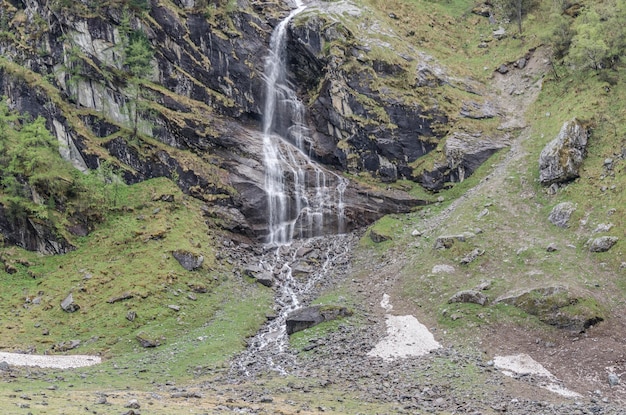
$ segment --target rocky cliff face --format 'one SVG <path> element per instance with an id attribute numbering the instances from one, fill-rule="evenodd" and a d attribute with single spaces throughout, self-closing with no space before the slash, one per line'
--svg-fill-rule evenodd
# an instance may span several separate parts
<path id="1" fill-rule="evenodd" d="M 239 230 L 252 236 L 265 234 L 266 214 L 260 128 L 264 87 L 263 66 L 272 29 L 288 9 L 287 5 L 249 3 L 241 0 L 233 10 L 193 1 L 149 2 L 143 11 L 115 4 L 93 5 L 89 0 L 63 7 L 64 2 L 23 1 L 2 2 L 0 12 L 7 31 L 15 35 L 0 39 L 0 94 L 7 96 L 12 109 L 46 117 L 48 127 L 64 145 L 62 153 L 80 169 L 96 169 L 103 160 L 113 160 L 128 183 L 163 176 L 174 179 L 184 191 L 209 203 L 212 213 L 238 210 Z M 388 59 L 369 54 L 380 45 L 356 34 L 330 12 L 332 3 L 311 9 L 289 25 L 290 73 L 306 105 L 311 138 L 310 151 L 312 158 L 336 171 L 367 172 L 385 183 L 402 178 L 428 183 L 432 170 L 438 173 L 439 184 L 426 186 L 437 190 L 446 181 L 462 178 L 446 169 L 416 169 L 419 159 L 436 148 L 451 131 L 451 115 L 424 98 L 428 89 L 455 83 L 427 63 L 426 56 L 395 53 Z M 350 226 L 361 226 L 386 213 L 405 211 L 423 202 L 400 193 L 373 189 L 351 181 L 346 192 L 346 213 Z M 154 52 L 151 65 L 156 69 L 137 83 L 124 61 L 124 47 L 128 33 L 144 32 Z M 360 12 L 351 5 L 347 18 L 358 22 Z M 469 173 L 495 149 L 472 161 Z"/>

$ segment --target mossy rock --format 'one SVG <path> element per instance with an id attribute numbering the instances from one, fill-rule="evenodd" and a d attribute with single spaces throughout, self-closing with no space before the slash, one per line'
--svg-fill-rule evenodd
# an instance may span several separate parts
<path id="1" fill-rule="evenodd" d="M 604 320 L 602 307 L 590 296 L 575 293 L 564 287 L 558 286 L 532 289 L 519 294 L 499 298 L 495 302 L 516 306 L 528 314 L 536 316 L 540 321 L 558 328 L 582 332 L 594 325 Z"/>

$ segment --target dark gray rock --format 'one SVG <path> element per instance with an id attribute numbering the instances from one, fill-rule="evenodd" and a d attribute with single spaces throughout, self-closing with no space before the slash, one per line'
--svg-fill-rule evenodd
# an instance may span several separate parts
<path id="1" fill-rule="evenodd" d="M 501 74 L 505 74 L 509 72 L 508 66 L 506 64 L 502 64 L 497 68 L 497 72 L 499 72 Z"/>
<path id="2" fill-rule="evenodd" d="M 620 384 L 620 380 L 619 376 L 612 372 L 608 374 L 608 381 L 610 386 L 612 387 L 616 386 Z"/>
<path id="3" fill-rule="evenodd" d="M 70 244 L 67 240 L 60 236 L 51 222 L 33 217 L 26 210 L 26 217 L 16 217 L 7 212 L 5 206 L 0 203 L 0 233 L 2 236 L 5 244 L 11 244 L 16 245 L 30 251 L 36 251 L 46 255 L 55 254 L 64 254 L 73 250 L 74 246 Z"/>
<path id="4" fill-rule="evenodd" d="M 469 232 L 466 232 L 462 234 L 452 235 L 442 235 L 437 238 L 434 245 L 434 249 L 448 249 L 452 247 L 456 242 L 465 242 L 469 239 L 473 238 L 475 235 Z"/>
<path id="5" fill-rule="evenodd" d="M 589 246 L 589 252 L 605 252 L 609 250 L 618 242 L 619 238 L 612 236 L 602 236 L 592 240 Z"/>
<path id="6" fill-rule="evenodd" d="M 147 348 L 152 348 L 157 347 L 161 345 L 161 340 L 157 338 L 152 338 L 146 335 L 142 334 L 137 334 L 136 338 L 142 347 Z"/>
<path id="7" fill-rule="evenodd" d="M 61 308 L 65 311 L 69 313 L 77 312 L 80 308 L 80 306 L 74 302 L 73 295 L 71 292 L 61 303 Z"/>
<path id="8" fill-rule="evenodd" d="M 140 405 L 137 399 L 132 399 L 123 407 L 127 408 L 136 409 L 140 409 Z"/>
<path id="9" fill-rule="evenodd" d="M 271 272 L 265 270 L 260 267 L 256 266 L 251 266 L 249 265 L 244 268 L 244 274 L 253 279 L 257 282 L 267 287 L 272 287 L 274 284 L 274 278 Z"/>
<path id="10" fill-rule="evenodd" d="M 171 253 L 184 269 L 191 271 L 195 270 L 201 267 L 205 258 L 201 255 L 197 254 L 184 250 L 176 250 Z"/>
<path id="11" fill-rule="evenodd" d="M 81 342 L 80 340 L 71 340 L 69 341 L 65 341 L 55 344 L 51 347 L 52 350 L 56 352 L 65 352 L 76 348 L 80 346 Z"/>
<path id="12" fill-rule="evenodd" d="M 474 261 L 478 256 L 482 256 L 483 255 L 485 251 L 482 249 L 476 248 L 462 258 L 460 262 L 461 264 L 466 265 Z"/>
<path id="13" fill-rule="evenodd" d="M 5 361 L 1 361 L 0 364 L 0 371 L 4 371 L 5 372 L 10 370 L 10 368 L 9 364 Z"/>
<path id="14" fill-rule="evenodd" d="M 465 290 L 455 293 L 448 301 L 448 303 L 471 303 L 478 304 L 483 306 L 487 303 L 488 299 L 486 295 L 479 291 L 475 290 Z"/>
<path id="15" fill-rule="evenodd" d="M 111 304 L 122 301 L 134 298 L 134 294 L 129 292 L 124 292 L 124 293 L 114 296 L 107 300 L 107 303 Z"/>
<path id="16" fill-rule="evenodd" d="M 137 315 L 135 311 L 131 310 L 127 312 L 126 319 L 131 322 L 132 322 L 136 319 Z"/>
<path id="17" fill-rule="evenodd" d="M 573 212 L 577 209 L 574 204 L 570 202 L 563 202 L 558 204 L 554 207 L 549 215 L 548 220 L 555 225 L 562 228 L 566 228 L 569 227 L 569 221 Z"/>
<path id="18" fill-rule="evenodd" d="M 323 306 L 312 306 L 303 308 L 290 313 L 286 320 L 286 328 L 287 334 L 292 334 L 296 332 L 304 330 L 326 321 L 330 321 L 342 317 L 350 316 L 354 313 L 346 307 L 325 305 Z"/>
<path id="19" fill-rule="evenodd" d="M 540 181 L 542 184 L 548 186 L 554 183 L 564 183 L 573 180 L 579 176 L 579 170 L 586 156 L 586 150 L 588 138 L 588 132 L 586 127 L 577 119 L 573 119 L 563 125 L 557 137 L 549 143 L 542 151 L 539 159 Z"/>
<path id="20" fill-rule="evenodd" d="M 376 243 L 380 243 L 392 239 L 391 236 L 384 234 L 373 229 L 369 231 L 369 235 L 371 240 Z"/>

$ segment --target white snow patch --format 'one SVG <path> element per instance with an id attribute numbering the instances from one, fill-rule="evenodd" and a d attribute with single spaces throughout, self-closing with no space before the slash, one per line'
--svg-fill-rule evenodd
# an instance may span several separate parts
<path id="1" fill-rule="evenodd" d="M 413 356 L 421 356 L 427 354 L 431 351 L 441 347 L 441 346 L 434 338 L 431 332 L 412 315 L 400 316 L 386 315 L 387 336 L 380 341 L 368 354 L 368 356 L 376 357 L 380 357 L 390 362 L 396 358 L 401 358 Z M 393 308 L 389 301 L 389 296 L 385 293 L 380 306 L 388 312 Z"/>
<path id="2" fill-rule="evenodd" d="M 58 368 L 63 369 L 90 366 L 101 363 L 101 358 L 97 356 L 79 355 L 36 355 L 4 352 L 0 352 L 0 362 L 4 362 L 14 366 L 37 366 L 43 368 Z"/>
<path id="3" fill-rule="evenodd" d="M 503 374 L 513 377 L 516 375 L 534 375 L 545 378 L 547 383 L 540 384 L 541 387 L 559 395 L 572 398 L 581 397 L 581 395 L 573 391 L 567 389 L 562 386 L 560 381 L 550 372 L 539 363 L 526 354 L 518 354 L 520 355 L 500 356 L 494 357 L 494 366 L 502 371 Z"/>

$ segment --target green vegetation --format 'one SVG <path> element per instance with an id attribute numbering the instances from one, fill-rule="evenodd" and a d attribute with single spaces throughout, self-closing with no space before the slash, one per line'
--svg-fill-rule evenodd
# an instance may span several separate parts
<path id="1" fill-rule="evenodd" d="M 81 339 L 80 353 L 97 353 L 119 365 L 137 360 L 146 364 L 142 371 L 148 377 L 159 373 L 179 379 L 193 376 L 193 370 L 199 363 L 210 368 L 221 367 L 226 359 L 244 347 L 242 339 L 254 333 L 264 320 L 272 298 L 271 290 L 233 276 L 228 268 L 215 261 L 213 249 L 215 235 L 204 226 L 198 202 L 183 195 L 168 179 L 156 179 L 128 187 L 127 202 L 119 209 L 111 210 L 96 231 L 76 241 L 76 250 L 63 256 L 44 257 L 15 248 L 5 249 L 1 256 L 6 264 L 14 264 L 16 272 L 2 277 L 2 314 L 11 316 L 10 320 L 2 321 L 2 347 L 25 350 L 33 348 L 38 353 L 49 351 L 62 342 Z M 204 255 L 204 265 L 196 271 L 185 271 L 172 256 L 171 251 L 183 249 Z M 59 304 L 69 293 L 73 293 L 74 301 L 81 307 L 76 313 L 66 313 Z M 136 339 L 138 335 L 159 341 L 161 347 L 143 350 Z M 166 202 L 161 200 L 162 194 L 173 194 L 175 202 Z M 131 310 L 136 315 L 134 319 L 127 318 Z M 181 310 L 175 311 L 168 305 L 177 305 Z M 171 350 L 180 351 L 172 358 Z M 154 365 L 155 360 L 168 364 Z"/>

